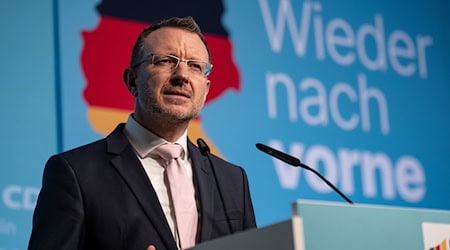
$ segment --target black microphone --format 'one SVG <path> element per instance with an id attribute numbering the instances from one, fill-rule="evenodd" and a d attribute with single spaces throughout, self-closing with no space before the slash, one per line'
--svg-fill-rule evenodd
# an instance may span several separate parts
<path id="1" fill-rule="evenodd" d="M 210 150 L 209 146 L 206 143 L 202 138 L 198 138 L 197 140 L 197 144 L 202 154 L 203 155 L 209 158 Z"/>
<path id="2" fill-rule="evenodd" d="M 232 228 L 230 220 L 224 200 L 223 196 L 218 180 L 212 160 L 210 156 L 211 152 L 209 147 L 206 143 L 202 138 L 198 138 L 197 140 L 197 144 L 202 154 L 203 155 L 207 157 L 211 168 L 219 195 L 220 200 L 222 204 L 223 210 L 225 215 L 225 219 L 227 223 L 228 228 L 231 234 L 235 233 L 234 232 Z"/>
<path id="3" fill-rule="evenodd" d="M 302 163 L 299 159 L 280 151 L 260 143 L 257 143 L 256 146 L 258 149 L 284 162 L 292 166 L 299 167 L 301 167 L 308 170 L 313 172 L 314 173 L 324 181 L 329 186 L 335 191 L 345 200 L 350 204 L 354 203 L 347 197 L 338 189 L 330 182 L 319 173 L 319 172 L 312 168 Z"/>

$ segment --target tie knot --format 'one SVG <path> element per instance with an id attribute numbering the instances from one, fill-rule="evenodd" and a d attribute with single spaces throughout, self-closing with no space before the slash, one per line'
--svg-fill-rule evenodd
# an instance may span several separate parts
<path id="1" fill-rule="evenodd" d="M 158 147 L 153 151 L 162 158 L 167 161 L 178 158 L 182 155 L 183 151 L 184 151 L 182 146 L 178 144 L 164 144 Z"/>

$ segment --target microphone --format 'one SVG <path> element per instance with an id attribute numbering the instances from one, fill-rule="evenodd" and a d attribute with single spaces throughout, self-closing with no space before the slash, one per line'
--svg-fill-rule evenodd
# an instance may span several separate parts
<path id="1" fill-rule="evenodd" d="M 347 197 L 338 189 L 330 182 L 317 171 L 314 169 L 302 163 L 299 159 L 280 151 L 260 143 L 256 143 L 256 147 L 263 152 L 268 154 L 288 164 L 295 167 L 301 167 L 307 170 L 311 171 L 319 177 L 329 186 L 335 191 L 345 200 L 350 204 L 354 203 Z"/>
<path id="2" fill-rule="evenodd" d="M 206 143 L 202 138 L 198 138 L 197 140 L 197 144 L 202 154 L 203 155 L 209 158 L 210 150 L 209 146 Z"/>
<path id="3" fill-rule="evenodd" d="M 198 148 L 199 148 L 202 154 L 202 155 L 207 157 L 211 168 L 219 195 L 220 201 L 221 201 L 223 210 L 225 215 L 225 219 L 227 223 L 227 226 L 231 234 L 235 233 L 234 232 L 232 228 L 230 220 L 224 200 L 222 192 L 218 182 L 217 174 L 216 174 L 214 166 L 210 154 L 211 156 L 210 148 L 202 138 L 198 138 L 197 141 Z"/>

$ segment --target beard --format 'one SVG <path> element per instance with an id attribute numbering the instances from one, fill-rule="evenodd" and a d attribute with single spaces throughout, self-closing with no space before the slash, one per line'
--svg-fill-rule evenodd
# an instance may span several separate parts
<path id="1" fill-rule="evenodd" d="M 157 93 L 152 89 L 148 88 L 148 84 L 141 84 L 140 86 L 139 95 L 136 101 L 138 101 L 140 106 L 146 117 L 147 117 L 160 122 L 179 124 L 188 122 L 194 118 L 199 114 L 203 104 L 198 100 L 191 103 L 192 100 L 188 100 L 184 101 L 178 100 L 165 99 L 163 93 Z M 190 102 L 191 105 L 187 106 L 182 104 L 186 104 L 186 102 Z"/>

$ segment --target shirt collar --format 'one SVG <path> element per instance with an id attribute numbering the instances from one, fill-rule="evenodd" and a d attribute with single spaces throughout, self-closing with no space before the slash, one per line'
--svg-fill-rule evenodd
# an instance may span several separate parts
<path id="1" fill-rule="evenodd" d="M 160 137 L 144 127 L 135 120 L 132 114 L 128 117 L 127 123 L 125 125 L 124 132 L 133 147 L 136 151 L 140 158 L 144 158 L 149 155 L 149 153 L 162 144 L 171 143 L 166 140 Z M 179 144 L 183 147 L 184 153 L 182 156 L 183 159 L 188 159 L 187 140 L 187 129 L 181 137 L 176 140 L 175 143 Z"/>

